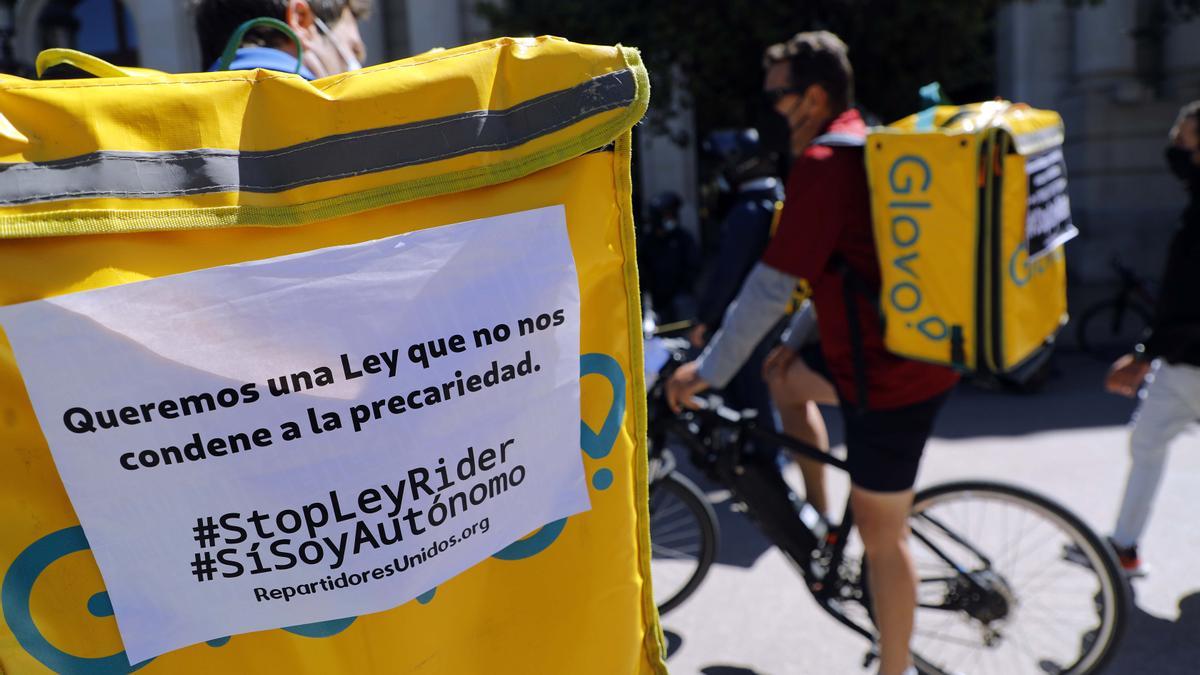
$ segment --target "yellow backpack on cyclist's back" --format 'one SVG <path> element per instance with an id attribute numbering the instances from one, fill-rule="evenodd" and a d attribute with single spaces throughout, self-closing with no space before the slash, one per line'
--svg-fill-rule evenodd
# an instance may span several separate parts
<path id="1" fill-rule="evenodd" d="M 966 372 L 1008 374 L 1033 361 L 1067 319 L 1065 258 L 1062 244 L 1077 233 L 1071 221 L 1062 148 L 1063 128 L 1059 114 L 1001 100 L 964 106 L 936 106 L 869 133 L 865 151 L 871 194 L 873 221 L 882 279 L 880 306 L 885 319 L 885 343 L 889 351 L 913 359 L 950 366 Z"/>

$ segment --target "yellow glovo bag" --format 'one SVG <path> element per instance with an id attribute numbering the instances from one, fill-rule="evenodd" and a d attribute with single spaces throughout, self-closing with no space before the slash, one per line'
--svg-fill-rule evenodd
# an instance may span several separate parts
<path id="1" fill-rule="evenodd" d="M 44 56 L 39 65 L 71 64 L 97 77 L 56 81 L 0 80 L 0 673 L 67 673 L 664 673 L 663 642 L 650 587 L 644 392 L 630 185 L 631 128 L 648 107 L 648 79 L 636 50 L 542 38 L 492 40 L 315 81 L 264 70 L 175 75 L 119 69 L 67 51 Z"/>
<path id="2" fill-rule="evenodd" d="M 880 304 L 885 320 L 885 344 L 889 351 L 910 358 L 985 374 L 1010 374 L 1031 363 L 1067 320 L 1065 257 L 1061 245 L 1076 234 L 1070 214 L 1062 149 L 1063 127 L 1059 114 L 1001 100 L 965 106 L 936 106 L 887 126 L 872 129 L 866 140 L 866 157 L 871 194 L 873 222 L 882 278 Z"/>

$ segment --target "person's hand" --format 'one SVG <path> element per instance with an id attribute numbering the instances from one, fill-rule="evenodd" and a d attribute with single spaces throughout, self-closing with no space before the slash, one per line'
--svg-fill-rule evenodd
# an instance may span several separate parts
<path id="1" fill-rule="evenodd" d="M 1113 363 L 1107 375 L 1105 385 L 1108 392 L 1130 397 L 1135 396 L 1151 367 L 1151 362 L 1142 360 L 1137 360 L 1133 354 L 1126 354 Z"/>
<path id="2" fill-rule="evenodd" d="M 699 375 L 697 361 L 692 361 L 681 366 L 673 372 L 666 385 L 667 402 L 672 411 L 678 414 L 684 406 L 695 410 L 698 406 L 691 401 L 694 395 L 708 388 L 709 384 Z"/>
<path id="3" fill-rule="evenodd" d="M 698 349 L 703 347 L 706 341 L 707 325 L 702 323 L 698 323 L 692 327 L 688 334 L 688 340 L 691 345 Z"/>
<path id="4" fill-rule="evenodd" d="M 790 365 L 797 358 L 797 353 L 785 344 L 775 346 L 764 360 L 762 370 L 762 377 L 766 380 L 770 381 L 778 377 L 782 377 Z"/>

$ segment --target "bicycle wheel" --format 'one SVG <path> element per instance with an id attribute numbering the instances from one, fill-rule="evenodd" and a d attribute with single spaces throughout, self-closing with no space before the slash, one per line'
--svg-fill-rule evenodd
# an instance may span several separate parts
<path id="1" fill-rule="evenodd" d="M 1092 306 L 1082 314 L 1076 327 L 1076 339 L 1081 350 L 1105 362 L 1110 362 L 1130 351 L 1142 336 L 1150 321 L 1150 317 L 1148 311 L 1137 303 L 1108 300 Z"/>
<path id="2" fill-rule="evenodd" d="M 913 533 L 912 548 L 919 578 L 918 605 L 912 648 L 919 669 L 925 673 L 1079 674 L 1096 672 L 1111 656 L 1125 626 L 1129 609 L 1128 589 L 1110 550 L 1084 523 L 1060 505 L 1021 488 L 988 482 L 957 482 L 926 489 L 917 494 L 910 523 Z"/>
<path id="3" fill-rule="evenodd" d="M 664 613 L 676 607 L 691 595 L 703 580 L 715 558 L 718 538 L 718 526 L 714 511 L 702 492 L 687 478 L 671 470 L 650 484 L 649 491 L 650 532 L 652 557 L 651 566 L 654 597 L 660 613 Z"/>

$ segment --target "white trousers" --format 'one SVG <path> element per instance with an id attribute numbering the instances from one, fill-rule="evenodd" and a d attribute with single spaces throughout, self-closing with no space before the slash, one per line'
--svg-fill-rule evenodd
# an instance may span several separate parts
<path id="1" fill-rule="evenodd" d="M 1183 364 L 1170 364 L 1156 359 L 1142 391 L 1139 406 L 1133 417 L 1130 439 L 1130 451 L 1132 462 L 1120 511 L 1113 536 L 1114 541 L 1121 546 L 1134 546 L 1145 529 L 1165 467 L 1168 444 L 1192 423 L 1200 420 L 1200 368 Z"/>

